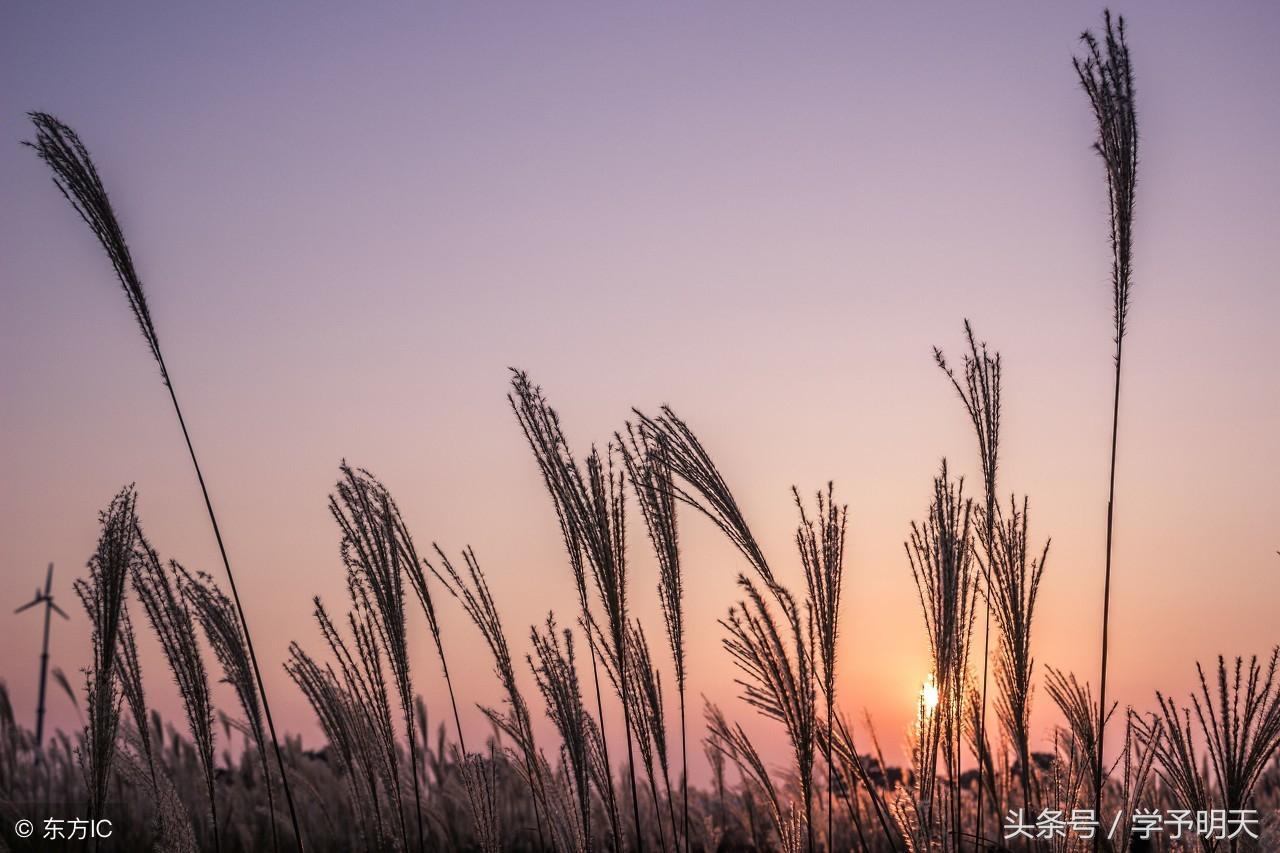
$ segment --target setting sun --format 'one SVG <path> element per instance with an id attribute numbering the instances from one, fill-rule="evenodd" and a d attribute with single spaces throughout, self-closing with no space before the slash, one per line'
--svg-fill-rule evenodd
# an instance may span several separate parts
<path id="1" fill-rule="evenodd" d="M 936 709 L 939 703 L 939 693 L 935 678 L 931 673 L 922 685 L 919 698 L 919 708 L 922 716 L 931 716 Z"/>

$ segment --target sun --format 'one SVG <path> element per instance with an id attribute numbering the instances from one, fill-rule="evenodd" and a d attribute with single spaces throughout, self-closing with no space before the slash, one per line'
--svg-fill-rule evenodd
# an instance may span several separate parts
<path id="1" fill-rule="evenodd" d="M 932 716 L 939 703 L 939 693 L 936 681 L 931 673 L 925 681 L 922 686 L 919 697 L 919 706 L 924 716 Z"/>

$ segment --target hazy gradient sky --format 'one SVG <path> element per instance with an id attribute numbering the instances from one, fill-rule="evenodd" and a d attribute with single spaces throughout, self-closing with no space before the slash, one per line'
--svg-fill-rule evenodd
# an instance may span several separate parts
<path id="1" fill-rule="evenodd" d="M 935 343 L 958 357 L 963 317 L 1006 358 L 1004 489 L 1030 494 L 1034 537 L 1054 537 L 1033 638 L 1037 660 L 1096 678 L 1112 367 L 1104 188 L 1088 108 L 1069 64 L 1079 31 L 1101 22 L 1097 3 L 921 5 L 449 5 L 71 4 L 7 2 L 0 13 L 0 432 L 1 677 L 23 716 L 33 713 L 39 617 L 10 615 L 56 562 L 58 594 L 74 621 L 56 625 L 52 659 L 77 683 L 88 657 L 87 622 L 69 588 L 94 546 L 96 513 L 122 484 L 137 481 L 143 522 L 161 553 L 222 577 L 202 505 L 163 387 L 103 256 L 28 148 L 27 109 L 50 110 L 77 128 L 94 153 L 128 233 L 226 533 L 279 724 L 318 742 L 310 710 L 279 667 L 289 639 L 320 652 L 310 595 L 342 608 L 344 577 L 325 501 L 343 457 L 386 480 L 421 545 L 475 546 L 521 657 L 529 627 L 553 608 L 569 623 L 575 598 L 553 514 L 505 398 L 509 365 L 527 368 L 559 407 L 579 453 L 620 427 L 630 408 L 671 403 L 711 448 L 782 577 L 799 583 L 789 486 L 810 492 L 832 477 L 852 514 L 839 693 L 851 711 L 867 706 L 894 754 L 929 663 L 903 541 L 944 454 L 960 472 L 976 473 L 975 447 L 959 402 L 930 359 Z M 1191 685 L 1196 657 L 1265 651 L 1278 640 L 1280 401 L 1275 376 L 1280 126 L 1278 6 L 1128 3 L 1143 134 L 1134 297 L 1126 364 L 1118 490 L 1112 696 L 1138 706 Z M 684 514 L 691 691 L 719 701 L 785 760 L 780 732 L 738 702 L 719 626 L 742 560 L 700 520 Z M 468 728 L 482 726 L 471 703 L 499 701 L 490 659 L 451 600 L 441 614 Z M 654 565 L 635 519 L 632 588 L 637 611 L 659 637 Z M 411 622 L 418 685 L 438 721 L 447 707 L 423 618 Z M 149 637 L 143 654 L 150 700 L 172 718 L 179 708 Z M 1034 724 L 1042 745 L 1055 718 L 1041 689 Z M 60 693 L 50 698 L 53 723 L 73 726 L 75 713 Z"/>

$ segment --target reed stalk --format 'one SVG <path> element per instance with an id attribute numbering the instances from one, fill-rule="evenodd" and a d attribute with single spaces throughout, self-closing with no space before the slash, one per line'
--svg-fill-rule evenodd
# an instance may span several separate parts
<path id="1" fill-rule="evenodd" d="M 800 514 L 800 524 L 795 537 L 806 579 L 808 613 L 816 628 L 818 656 L 822 666 L 821 685 L 827 712 L 826 730 L 829 734 L 834 728 L 835 684 L 837 656 L 839 645 L 839 612 L 844 569 L 844 554 L 847 525 L 847 507 L 834 503 L 833 484 L 828 482 L 825 496 L 820 490 L 817 495 L 816 523 L 808 517 L 798 491 L 793 486 L 793 495 Z M 834 766 L 828 753 L 827 809 L 828 813 L 827 846 L 829 850 L 834 842 Z"/>
<path id="2" fill-rule="evenodd" d="M 602 758 L 607 769 L 611 767 L 605 730 L 598 655 L 593 630 L 596 620 L 592 614 L 587 579 L 588 543 L 584 537 L 583 527 L 593 518 L 592 500 L 589 496 L 585 478 L 570 449 L 557 413 L 549 404 L 539 386 L 533 384 L 525 372 L 512 369 L 512 390 L 508 396 L 509 403 L 534 456 L 556 514 L 575 583 L 583 628 L 588 637 Z M 617 819 L 618 799 L 610 771 L 604 775 L 606 807 L 615 849 L 622 850 L 621 828 Z M 593 577 L 602 600 L 610 598 L 600 586 L 596 563 L 592 562 Z M 630 743 L 630 726 L 628 722 L 627 729 L 629 759 L 633 773 Z M 636 800 L 633 774 L 630 779 L 633 804 Z M 639 831 L 638 809 L 635 813 L 637 835 Z M 610 561 L 605 556 L 603 565 L 610 566 Z M 629 713 L 624 701 L 624 715 Z"/>
<path id="3" fill-rule="evenodd" d="M 590 776 L 590 735 L 587 729 L 588 716 L 584 707 L 577 672 L 572 631 L 566 629 L 560 634 L 553 615 L 549 614 L 545 624 L 545 633 L 531 627 L 530 637 L 537 659 L 530 655 L 527 660 L 546 705 L 546 713 L 560 733 L 572 775 L 574 792 L 579 811 L 579 818 L 586 851 L 592 851 Z"/>
<path id="4" fill-rule="evenodd" d="M 349 584 L 364 599 L 371 623 L 387 656 L 408 742 L 418 842 L 419 849 L 425 849 L 425 836 L 420 791 L 417 734 L 413 710 L 413 692 L 404 604 L 404 575 L 418 569 L 417 556 L 397 506 L 384 486 L 369 471 L 353 469 L 344 462 L 340 468 L 342 476 L 329 499 L 330 512 L 341 530 L 341 555 L 348 572 Z"/>
<path id="5" fill-rule="evenodd" d="M 626 440 L 618 433 L 617 438 L 658 563 L 659 571 L 658 594 L 669 646 L 672 656 L 680 710 L 682 826 L 685 851 L 689 851 L 688 762 L 685 700 L 687 679 L 684 630 L 683 581 L 672 470 L 665 438 L 650 430 L 628 423 Z"/>
<path id="6" fill-rule="evenodd" d="M 935 807 L 937 752 L 942 747 L 950 777 L 958 776 L 958 743 L 962 720 L 962 700 L 977 594 L 971 531 L 971 500 L 963 495 L 963 480 L 953 482 L 944 459 L 940 475 L 934 479 L 934 492 L 927 519 L 922 523 L 912 522 L 910 539 L 904 544 L 916 586 L 930 644 L 938 701 L 935 709 L 921 709 L 920 791 L 923 808 L 922 829 L 928 835 L 932 835 L 937 815 Z"/>
<path id="7" fill-rule="evenodd" d="M 141 601 L 177 684 L 191 734 L 206 782 L 215 850 L 221 850 L 215 780 L 213 709 L 207 674 L 197 641 L 194 619 L 188 604 L 179 591 L 177 580 L 183 571 L 175 561 L 167 572 L 156 553 L 138 530 L 137 556 L 132 565 L 133 586 Z"/>
<path id="8" fill-rule="evenodd" d="M 279 850 L 273 787 L 260 705 L 242 628 L 230 599 L 219 589 L 211 576 L 201 572 L 193 573 L 175 564 L 180 595 L 193 611 L 223 671 L 226 681 L 232 685 L 242 709 L 259 759 L 267 795 L 267 803 L 273 850 Z"/>
<path id="9" fill-rule="evenodd" d="M 962 361 L 963 383 L 950 366 L 940 348 L 934 348 L 935 362 L 952 383 L 968 414 L 976 436 L 982 473 L 986 524 L 980 527 L 981 545 L 990 560 L 994 539 L 994 523 L 997 504 L 997 486 L 1001 417 L 1002 365 L 1000 353 L 991 354 L 986 344 L 977 342 L 970 322 L 966 318 L 964 328 L 968 350 Z M 988 698 L 991 623 L 990 595 L 985 593 L 980 704 L 975 740 L 980 745 L 987 744 L 986 729 Z M 979 776 L 976 836 L 980 844 L 985 842 L 983 776 L 987 769 L 979 754 Z M 994 790 L 993 779 L 990 786 Z"/>
<path id="10" fill-rule="evenodd" d="M 36 128 L 36 140 L 27 143 L 52 170 L 54 183 L 91 230 L 108 256 L 168 392 L 194 469 L 227 578 L 238 618 L 243 629 L 287 804 L 298 853 L 303 852 L 303 843 L 292 795 L 251 635 L 212 503 L 159 341 L 143 287 L 123 232 L 102 182 L 87 149 L 72 129 L 47 113 L 33 112 L 29 114 Z"/>
<path id="11" fill-rule="evenodd" d="M 1126 330 L 1132 278 L 1133 225 L 1139 136 L 1135 108 L 1134 77 L 1123 17 L 1113 20 L 1109 10 L 1104 13 L 1104 33 L 1101 39 L 1087 31 L 1081 37 L 1086 55 L 1072 59 L 1078 79 L 1089 100 L 1098 129 L 1094 149 L 1104 162 L 1108 189 L 1114 336 L 1114 374 L 1103 601 L 1097 760 L 1093 775 L 1095 810 L 1100 814 L 1102 802 L 1102 781 L 1105 750 L 1105 717 L 1100 710 L 1106 706 L 1116 476 L 1123 345 Z M 1100 841 L 1095 838 L 1093 848 L 1097 852 Z"/>
<path id="12" fill-rule="evenodd" d="M 101 530 L 95 551 L 88 562 L 88 577 L 75 582 L 74 588 L 91 620 L 92 664 L 85 672 L 88 721 L 80 753 L 89 799 L 89 816 L 91 820 L 102 817 L 117 748 L 121 696 L 117 672 L 117 662 L 125 620 L 125 601 L 128 577 L 137 562 L 137 532 L 136 495 L 133 486 L 121 490 L 98 516 Z"/>
<path id="13" fill-rule="evenodd" d="M 491 709 L 482 709 L 494 724 L 514 738 L 519 748 L 534 805 L 540 848 L 545 843 L 542 830 L 542 817 L 551 818 L 541 759 L 537 751 L 528 706 L 517 684 L 514 665 L 499 613 L 483 571 L 470 547 L 464 548 L 462 555 L 467 575 L 465 579 L 440 547 L 433 545 L 441 566 L 440 570 L 428 561 L 428 567 L 449 593 L 457 599 L 473 623 L 480 631 L 494 658 L 496 672 L 505 693 L 509 712 L 505 715 Z"/>

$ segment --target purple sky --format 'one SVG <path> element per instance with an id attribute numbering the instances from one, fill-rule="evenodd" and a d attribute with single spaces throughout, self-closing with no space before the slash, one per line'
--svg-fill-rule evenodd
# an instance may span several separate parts
<path id="1" fill-rule="evenodd" d="M 784 579 L 798 583 L 789 486 L 810 492 L 832 477 L 852 514 L 840 692 L 850 710 L 867 706 L 894 752 L 929 663 L 903 542 L 944 453 L 958 471 L 976 473 L 972 439 L 958 401 L 930 360 L 935 343 L 958 357 L 963 317 L 1007 359 L 1004 489 L 1031 494 L 1033 536 L 1054 538 L 1034 639 L 1037 659 L 1095 680 L 1112 365 L 1104 189 L 1087 105 L 1069 64 L 1080 30 L 1100 24 L 1100 6 L 1086 3 L 791 8 L 772 4 L 378 7 L 8 4 L 0 12 L 0 187 L 0 562 L 3 677 L 22 716 L 33 709 L 39 619 L 10 615 L 55 561 L 59 596 L 75 621 L 56 626 L 53 659 L 76 683 L 88 656 L 87 622 L 69 587 L 94 545 L 96 513 L 122 484 L 137 481 L 143 522 L 161 553 L 221 576 L 200 498 L 157 373 L 101 253 L 27 148 L 26 109 L 52 111 L 77 129 L 93 152 L 127 230 L 227 535 L 278 717 L 314 742 L 312 715 L 278 666 L 290 638 L 320 651 L 309 596 L 342 608 L 344 579 L 324 501 L 342 457 L 377 472 L 397 496 L 420 545 L 476 546 L 517 651 L 549 608 L 570 622 L 574 596 L 552 512 L 505 398 L 508 365 L 526 367 L 559 407 L 580 453 L 621 426 L 630 408 L 672 403 L 711 448 Z M 1269 650 L 1280 589 L 1280 394 L 1277 389 L 1275 247 L 1280 225 L 1279 7 L 1128 4 L 1143 136 L 1134 300 L 1127 351 L 1118 494 L 1113 696 L 1147 706 L 1155 689 L 1187 689 L 1198 657 Z M 742 561 L 700 521 L 686 514 L 691 693 L 711 696 L 762 738 L 777 731 L 736 700 L 719 627 Z M 458 608 L 441 604 L 464 704 L 498 700 L 490 663 Z M 637 610 L 659 637 L 654 568 L 635 519 L 633 587 Z M 438 721 L 446 706 L 423 619 L 412 623 L 418 683 Z M 148 637 L 148 697 L 171 717 L 178 708 Z M 1041 739 L 1055 719 L 1041 690 L 1035 721 Z M 53 696 L 53 723 L 76 723 L 65 697 Z"/>

